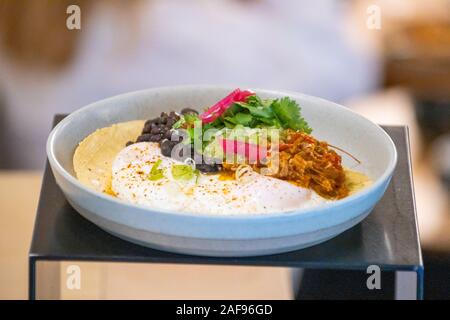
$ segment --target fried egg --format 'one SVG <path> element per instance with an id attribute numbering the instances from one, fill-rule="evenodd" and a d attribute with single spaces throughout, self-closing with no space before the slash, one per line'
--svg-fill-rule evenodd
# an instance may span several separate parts
<path id="1" fill-rule="evenodd" d="M 200 174 L 188 180 L 178 180 L 173 177 L 171 167 L 184 163 L 162 155 L 158 144 L 150 142 L 140 142 L 129 146 L 121 150 L 116 157 L 112 166 L 112 189 L 115 195 L 119 198 L 132 203 L 146 206 L 156 209 L 204 214 L 230 215 L 247 214 L 258 214 L 290 211 L 298 209 L 317 205 L 328 201 L 311 190 L 296 186 L 288 182 L 262 175 L 252 170 L 247 170 L 243 176 L 238 179 L 223 179 L 220 175 Z M 149 179 L 151 169 L 157 163 L 163 174 L 157 181 Z"/>

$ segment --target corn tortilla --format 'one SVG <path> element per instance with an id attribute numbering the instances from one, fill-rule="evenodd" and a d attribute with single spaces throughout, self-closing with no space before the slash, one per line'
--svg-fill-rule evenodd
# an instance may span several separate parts
<path id="1" fill-rule="evenodd" d="M 116 156 L 125 146 L 128 141 L 135 141 L 142 131 L 145 121 L 143 120 L 136 120 L 115 124 L 109 127 L 98 129 L 81 141 L 75 151 L 73 159 L 73 166 L 78 180 L 86 186 L 98 191 L 113 194 L 111 189 L 112 173 L 112 164 Z"/>
<path id="2" fill-rule="evenodd" d="M 362 173 L 355 171 L 347 169 L 345 171 L 345 184 L 346 184 L 349 191 L 349 195 L 351 195 L 372 184 L 372 180 L 369 177 Z"/>

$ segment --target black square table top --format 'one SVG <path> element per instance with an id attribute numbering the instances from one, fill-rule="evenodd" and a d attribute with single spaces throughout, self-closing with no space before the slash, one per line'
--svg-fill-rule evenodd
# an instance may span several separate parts
<path id="1" fill-rule="evenodd" d="M 355 269 L 364 270 L 370 265 L 377 265 L 383 270 L 393 270 L 416 271 L 423 268 L 416 217 L 409 150 L 408 132 L 406 127 L 398 126 L 386 126 L 384 128 L 394 141 L 398 152 L 398 163 L 390 185 L 382 199 L 367 218 L 357 225 L 333 239 L 306 249 L 280 254 L 252 257 L 227 258 L 184 255 L 155 250 L 130 243 L 109 234 L 79 215 L 68 203 L 56 183 L 48 164 L 45 170 L 30 252 L 30 259 L 37 260 L 95 261 L 161 263 L 238 265 L 273 266 L 328 269 Z M 55 123 L 59 122 L 64 116 L 59 115 L 55 117 Z"/>

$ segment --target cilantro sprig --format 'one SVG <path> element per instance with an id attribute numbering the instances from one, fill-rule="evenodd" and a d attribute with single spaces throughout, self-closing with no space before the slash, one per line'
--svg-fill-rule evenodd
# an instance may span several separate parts
<path id="1" fill-rule="evenodd" d="M 222 115 L 211 125 L 214 127 L 222 127 L 233 128 L 238 125 L 254 128 L 271 127 L 298 130 L 310 134 L 312 130 L 306 121 L 301 115 L 301 109 L 296 101 L 287 97 L 279 99 L 267 99 L 263 100 L 259 96 L 254 95 L 249 97 L 246 102 L 236 102 Z"/>
<path id="2" fill-rule="evenodd" d="M 299 130 L 304 132 L 310 134 L 312 131 L 305 119 L 301 115 L 300 108 L 296 101 L 291 99 L 288 96 L 283 98 L 274 100 L 271 105 L 271 108 L 273 112 L 279 120 L 284 128 L 289 128 L 295 130 Z"/>

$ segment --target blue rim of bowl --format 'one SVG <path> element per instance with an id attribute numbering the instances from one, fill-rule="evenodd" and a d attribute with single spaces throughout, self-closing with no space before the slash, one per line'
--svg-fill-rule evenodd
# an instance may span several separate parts
<path id="1" fill-rule="evenodd" d="M 58 123 L 49 134 L 46 146 L 47 156 L 52 168 L 57 170 L 63 177 L 78 188 L 82 190 L 106 201 L 112 201 L 119 205 L 124 205 L 133 208 L 167 214 L 175 216 L 188 217 L 199 219 L 203 218 L 219 220 L 251 220 L 285 218 L 300 215 L 305 218 L 311 215 L 317 215 L 321 213 L 325 213 L 329 208 L 343 207 L 353 202 L 361 199 L 369 195 L 383 185 L 391 177 L 396 166 L 398 157 L 396 147 L 390 136 L 378 125 L 366 118 L 341 105 L 322 98 L 285 90 L 270 90 L 258 88 L 252 88 L 252 90 L 269 95 L 287 95 L 294 98 L 298 97 L 302 97 L 318 103 L 332 104 L 344 112 L 348 112 L 359 118 L 368 124 L 377 128 L 382 134 L 390 145 L 390 149 L 393 153 L 388 166 L 383 173 L 373 184 L 358 192 L 345 198 L 308 208 L 270 213 L 240 214 L 219 215 L 217 214 L 174 211 L 152 208 L 147 206 L 130 203 L 107 194 L 93 190 L 85 186 L 75 177 L 64 169 L 54 155 L 53 148 L 53 140 L 58 131 L 68 123 L 78 114 L 95 107 L 100 102 L 104 103 L 110 100 L 135 96 L 145 93 L 178 90 L 230 90 L 236 87 L 226 86 L 202 85 L 181 85 L 179 86 L 169 86 L 152 88 L 125 93 L 94 102 L 79 109 L 70 114 Z"/>

